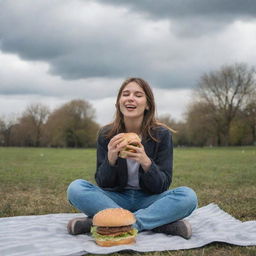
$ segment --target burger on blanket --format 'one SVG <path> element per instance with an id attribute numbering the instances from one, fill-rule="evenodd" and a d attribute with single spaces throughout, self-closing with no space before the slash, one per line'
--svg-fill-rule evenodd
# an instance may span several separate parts
<path id="1" fill-rule="evenodd" d="M 92 219 L 93 225 L 91 231 L 93 237 L 98 245 L 102 246 L 107 247 L 118 245 L 129 244 L 135 243 L 135 238 L 138 231 L 131 226 L 136 222 L 134 215 L 129 211 L 122 208 L 109 208 L 104 210 L 103 210 L 94 215 L 93 220 Z"/>

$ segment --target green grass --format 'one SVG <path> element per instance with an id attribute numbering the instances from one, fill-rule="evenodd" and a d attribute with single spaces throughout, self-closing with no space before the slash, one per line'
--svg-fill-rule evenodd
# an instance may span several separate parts
<path id="1" fill-rule="evenodd" d="M 67 212 L 77 212 L 66 202 L 66 188 L 71 181 L 78 178 L 82 178 L 94 182 L 94 176 L 96 161 L 94 149 L 58 149 L 36 148 L 0 148 L 0 217 Z M 199 207 L 206 205 L 213 202 L 217 204 L 224 210 L 241 221 L 256 220 L 256 147 L 235 147 L 233 148 L 174 148 L 174 171 L 172 187 L 184 185 L 191 187 L 196 191 L 199 199 Z M 151 253 L 132 253 L 132 255 L 172 255 L 176 256 L 221 255 L 239 256 L 246 255 L 256 255 L 256 247 L 244 247 L 234 246 L 222 243 L 214 243 L 198 249 Z M 114 253 L 119 256 L 128 253 Z"/>

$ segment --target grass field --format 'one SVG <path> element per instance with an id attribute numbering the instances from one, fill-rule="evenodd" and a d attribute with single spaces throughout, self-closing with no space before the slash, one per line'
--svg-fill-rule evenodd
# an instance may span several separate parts
<path id="1" fill-rule="evenodd" d="M 23 215 L 29 215 L 66 212 L 77 212 L 66 201 L 66 188 L 71 181 L 78 178 L 82 178 L 94 182 L 95 162 L 95 149 L 57 149 L 35 148 L 0 148 L 0 217 Z M 256 147 L 239 147 L 235 148 L 176 148 L 174 151 L 174 168 L 173 183 L 171 187 L 186 185 L 194 189 L 197 193 L 199 200 L 199 207 L 206 205 L 213 202 L 219 205 L 221 208 L 241 221 L 256 220 Z M 199 249 L 174 251 L 158 253 L 133 253 L 128 255 L 172 255 L 176 256 L 219 255 L 228 255 L 237 256 L 248 255 L 252 256 L 256 255 L 256 247 L 244 247 L 234 246 L 222 243 L 214 243 Z M 120 253 L 112 255 L 125 255 L 125 253 Z"/>

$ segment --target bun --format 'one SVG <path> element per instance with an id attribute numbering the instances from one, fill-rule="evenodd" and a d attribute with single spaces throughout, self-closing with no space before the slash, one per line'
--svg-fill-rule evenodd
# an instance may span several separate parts
<path id="1" fill-rule="evenodd" d="M 135 216 L 129 211 L 122 208 L 110 208 L 103 210 L 94 215 L 93 219 L 92 221 L 94 226 L 109 227 L 113 227 L 126 226 L 134 224 L 136 221 Z"/>
<path id="2" fill-rule="evenodd" d="M 135 133 L 131 133 L 133 132 L 129 133 L 124 133 L 123 138 L 123 139 L 127 141 L 127 144 L 134 142 L 138 142 L 138 141 L 140 142 L 141 140 L 139 136 Z"/>
<path id="3" fill-rule="evenodd" d="M 126 147 L 127 145 L 132 144 L 135 146 L 140 147 L 139 142 L 140 144 L 141 140 L 139 136 L 135 133 L 124 133 L 123 138 L 126 142 L 126 146 L 120 151 L 119 156 L 119 157 L 124 158 L 126 158 L 127 154 L 127 152 L 133 152 L 135 151 L 127 148 Z"/>
<path id="4" fill-rule="evenodd" d="M 132 238 L 126 238 L 116 241 L 105 241 L 95 240 L 98 245 L 105 247 L 115 246 L 119 245 L 130 244 L 135 243 L 135 241 L 136 241 L 134 237 L 130 237 Z"/>

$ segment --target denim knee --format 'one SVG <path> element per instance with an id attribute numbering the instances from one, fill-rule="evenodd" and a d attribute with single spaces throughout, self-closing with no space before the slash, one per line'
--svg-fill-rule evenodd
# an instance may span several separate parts
<path id="1" fill-rule="evenodd" d="M 70 203 L 72 203 L 72 200 L 76 198 L 81 192 L 83 186 L 84 187 L 88 182 L 85 180 L 81 179 L 77 179 L 70 183 L 70 184 L 67 189 L 67 198 Z"/>
<path id="2" fill-rule="evenodd" d="M 186 200 L 186 206 L 193 211 L 193 210 L 197 208 L 198 204 L 198 201 L 197 196 L 194 190 L 188 187 L 184 186 L 179 188 L 178 188 L 183 195 L 184 199 L 182 200 Z"/>

